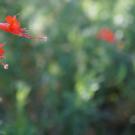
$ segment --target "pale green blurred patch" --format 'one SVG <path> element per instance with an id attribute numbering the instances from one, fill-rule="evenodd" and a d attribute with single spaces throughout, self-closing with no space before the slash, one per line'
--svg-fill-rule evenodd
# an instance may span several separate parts
<path id="1" fill-rule="evenodd" d="M 18 110 L 23 110 L 26 104 L 27 104 L 28 98 L 31 88 L 28 84 L 22 81 L 20 81 L 16 83 L 16 90 L 17 88 L 16 95 L 16 101 Z"/>

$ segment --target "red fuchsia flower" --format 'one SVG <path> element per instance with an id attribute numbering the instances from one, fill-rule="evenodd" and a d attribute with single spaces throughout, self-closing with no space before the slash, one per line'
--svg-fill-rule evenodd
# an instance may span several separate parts
<path id="1" fill-rule="evenodd" d="M 5 55 L 5 50 L 3 48 L 4 44 L 0 43 L 0 59 L 4 59 L 5 58 L 4 53 Z M 3 67 L 4 69 L 8 69 L 8 64 L 3 62 L 0 62 L 0 63 Z"/>
<path id="2" fill-rule="evenodd" d="M 116 41 L 116 37 L 114 33 L 108 28 L 103 28 L 98 32 L 97 37 L 97 38 L 105 41 L 111 43 L 115 43 Z"/>
<path id="3" fill-rule="evenodd" d="M 5 22 L 0 23 L 0 30 L 2 30 L 6 32 L 8 32 L 15 35 L 19 35 L 18 36 L 30 39 L 42 39 L 47 40 L 47 37 L 45 36 L 32 37 L 31 35 L 27 34 L 25 29 L 21 27 L 20 23 L 17 19 L 16 16 L 8 16 L 5 18 Z"/>

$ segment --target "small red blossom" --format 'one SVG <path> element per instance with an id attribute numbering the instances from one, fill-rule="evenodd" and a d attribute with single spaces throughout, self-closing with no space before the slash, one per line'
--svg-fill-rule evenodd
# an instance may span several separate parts
<path id="1" fill-rule="evenodd" d="M 0 59 L 4 59 L 5 58 L 4 53 L 5 55 L 5 50 L 3 48 L 4 44 L 0 43 Z M 0 63 L 3 67 L 4 69 L 8 69 L 8 64 L 3 62 L 0 62 Z"/>
<path id="2" fill-rule="evenodd" d="M 16 16 L 8 16 L 5 18 L 5 22 L 1 23 L 0 24 L 0 30 L 2 30 L 6 32 L 8 32 L 15 35 L 19 35 L 18 36 L 30 39 L 42 39 L 47 40 L 47 37 L 45 36 L 32 37 L 31 35 L 27 34 L 25 29 L 21 27 L 20 23 L 17 19 Z"/>
<path id="3" fill-rule="evenodd" d="M 103 28 L 98 32 L 97 37 L 97 38 L 105 41 L 111 43 L 115 43 L 116 41 L 116 37 L 114 33 L 108 28 Z"/>
<path id="4" fill-rule="evenodd" d="M 5 52 L 3 48 L 0 48 L 0 56 L 3 56 Z"/>
<path id="5" fill-rule="evenodd" d="M 0 59 L 3 59 L 4 57 L 5 50 L 2 48 L 4 45 L 5 44 L 0 43 Z"/>

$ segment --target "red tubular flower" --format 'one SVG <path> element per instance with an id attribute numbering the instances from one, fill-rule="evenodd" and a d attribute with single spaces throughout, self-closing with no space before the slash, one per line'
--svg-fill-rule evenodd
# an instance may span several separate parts
<path id="1" fill-rule="evenodd" d="M 6 32 L 10 32 L 9 33 L 17 35 L 25 38 L 32 39 L 42 39 L 47 40 L 47 37 L 45 36 L 37 37 L 33 37 L 30 35 L 26 33 L 25 29 L 21 27 L 20 23 L 17 19 L 16 16 L 7 16 L 5 20 L 7 22 L 0 23 L 0 30 L 2 30 Z"/>
<path id="2" fill-rule="evenodd" d="M 46 42 L 47 38 L 46 36 L 40 36 L 34 37 L 28 34 L 27 34 L 25 29 L 21 27 L 20 23 L 17 19 L 16 16 L 8 16 L 5 18 L 5 22 L 0 23 L 0 30 L 16 35 L 18 35 L 18 36 L 30 39 L 38 39 L 45 40 Z M 5 58 L 4 53 L 5 55 L 5 50 L 3 48 L 4 44 L 0 43 L 0 59 L 4 59 Z M 8 64 L 3 62 L 0 62 L 0 65 L 2 65 L 4 69 L 8 69 Z"/>
<path id="3" fill-rule="evenodd" d="M 5 44 L 0 43 L 0 59 L 3 59 L 4 57 L 5 50 L 2 48 L 4 45 Z"/>
<path id="4" fill-rule="evenodd" d="M 5 58 L 4 53 L 5 55 L 5 50 L 3 48 L 4 44 L 0 43 L 0 59 L 4 59 Z M 3 67 L 4 69 L 8 69 L 8 64 L 3 62 L 0 62 L 0 63 Z"/>
<path id="5" fill-rule="evenodd" d="M 108 28 L 103 28 L 98 32 L 97 37 L 97 38 L 108 42 L 111 43 L 115 43 L 116 42 L 116 38 L 114 33 Z"/>
<path id="6" fill-rule="evenodd" d="M 0 48 L 0 56 L 3 56 L 5 52 L 3 48 Z"/>

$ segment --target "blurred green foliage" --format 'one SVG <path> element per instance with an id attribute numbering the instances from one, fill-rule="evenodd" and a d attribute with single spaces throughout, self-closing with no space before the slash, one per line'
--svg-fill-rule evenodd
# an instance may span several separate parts
<path id="1" fill-rule="evenodd" d="M 135 135 L 135 58 L 135 26 L 135 0 L 50 0 L 5 0 L 0 2 L 1 22 L 3 21 L 6 15 L 16 15 L 21 21 L 22 25 L 29 29 L 29 33 L 37 35 L 47 34 L 48 38 L 47 42 L 24 39 L 1 31 L 0 34 L 0 42 L 6 42 L 6 60 L 9 64 L 9 70 L 0 69 L 0 134 L 3 135 Z M 102 27 L 108 27 L 114 31 L 117 36 L 117 44 L 112 44 L 96 39 L 96 34 Z"/>

